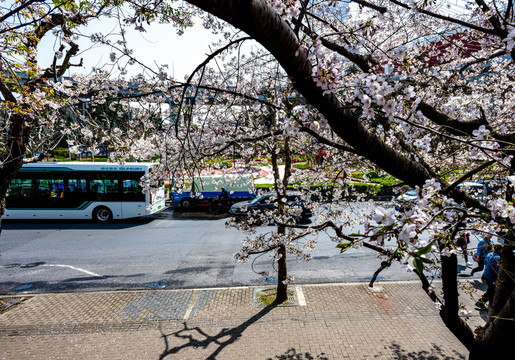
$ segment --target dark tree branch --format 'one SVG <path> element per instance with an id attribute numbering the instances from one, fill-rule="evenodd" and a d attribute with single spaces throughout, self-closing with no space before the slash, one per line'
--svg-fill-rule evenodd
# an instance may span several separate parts
<path id="1" fill-rule="evenodd" d="M 441 192 L 444 194 L 448 194 L 460 184 L 462 183 L 475 174 L 481 171 L 494 164 L 496 161 L 492 160 L 482 164 L 476 168 L 466 173 L 453 183 L 448 186 L 448 187 Z"/>
<path id="2" fill-rule="evenodd" d="M 6 100 L 16 105 L 17 101 L 15 97 L 5 84 L 4 82 L 0 81 L 0 91 L 1 93 L 5 99 Z"/>
<path id="3" fill-rule="evenodd" d="M 324 37 L 321 37 L 320 39 L 323 45 L 327 48 L 334 51 L 343 56 L 352 62 L 357 66 L 364 72 L 368 72 L 371 68 L 369 61 L 371 60 L 362 55 L 350 52 L 346 48 L 331 41 Z M 303 31 L 314 40 L 316 38 L 316 34 L 313 33 L 307 26 L 301 25 Z"/>
<path id="4" fill-rule="evenodd" d="M 340 150 L 352 153 L 358 155 L 360 155 L 355 149 L 349 146 L 332 141 L 322 136 L 318 133 L 314 131 L 307 127 L 301 127 L 299 131 L 302 132 L 306 133 L 310 135 L 315 138 L 318 142 L 332 147 Z"/>
<path id="5" fill-rule="evenodd" d="M 178 117 L 181 112 L 183 105 L 186 92 L 192 81 L 196 73 L 202 69 L 204 69 L 207 64 L 214 58 L 235 44 L 239 43 L 243 41 L 251 39 L 251 37 L 244 37 L 232 41 L 214 52 L 207 57 L 202 63 L 198 65 L 190 75 L 187 80 L 183 90 L 183 93 L 181 97 L 181 101 L 179 105 L 177 116 Z M 178 132 L 179 121 L 177 121 L 175 125 L 175 130 L 177 134 Z"/>
<path id="6" fill-rule="evenodd" d="M 27 2 L 23 3 L 19 6 L 13 9 L 2 16 L 0 18 L 0 23 L 5 21 L 7 19 L 13 15 L 18 14 L 19 12 L 35 3 L 38 3 L 46 1 L 44 0 L 28 0 Z"/>
<path id="7" fill-rule="evenodd" d="M 392 255 L 388 260 L 382 261 L 380 266 L 374 273 L 369 283 L 369 287 L 373 287 L 378 275 L 385 269 L 391 266 L 392 262 L 394 261 L 394 257 Z"/>
<path id="8" fill-rule="evenodd" d="M 277 131 L 270 133 L 261 135 L 256 137 L 252 137 L 236 139 L 233 140 L 224 145 L 223 147 L 208 155 L 206 155 L 207 157 L 215 155 L 220 153 L 229 148 L 233 146 L 238 145 L 245 143 L 253 143 L 255 142 L 264 140 L 271 137 L 279 135 L 283 133 L 282 131 Z"/>
<path id="9" fill-rule="evenodd" d="M 420 13 L 422 13 L 431 17 L 446 21 L 472 29 L 481 32 L 488 34 L 496 35 L 496 30 L 482 27 L 448 16 L 441 15 L 430 11 L 418 8 L 414 9 L 408 5 L 401 2 L 397 0 L 388 0 L 391 2 L 403 8 L 410 10 L 414 10 Z"/>
<path id="10" fill-rule="evenodd" d="M 370 8 L 377 11 L 382 14 L 386 13 L 387 10 L 386 7 L 376 5 L 371 3 L 367 1 L 361 0 L 352 0 L 350 1 L 359 4 L 364 7 Z"/>
<path id="11" fill-rule="evenodd" d="M 47 78 L 53 77 L 56 81 L 58 77 L 63 76 L 68 68 L 71 66 L 70 62 L 71 58 L 77 54 L 79 50 L 79 46 L 75 43 L 70 43 L 71 48 L 67 51 L 64 59 L 61 65 L 56 66 L 56 60 L 54 57 L 54 63 L 52 67 L 46 69 L 44 73 L 41 75 L 40 79 L 44 80 Z"/>
<path id="12" fill-rule="evenodd" d="M 506 38 L 507 32 L 503 29 L 499 20 L 497 17 L 492 15 L 489 19 L 489 21 L 492 25 L 494 28 L 496 32 L 494 33 L 502 38 Z M 484 0 L 476 0 L 476 2 L 481 9 L 484 13 L 488 13 L 491 10 Z"/>

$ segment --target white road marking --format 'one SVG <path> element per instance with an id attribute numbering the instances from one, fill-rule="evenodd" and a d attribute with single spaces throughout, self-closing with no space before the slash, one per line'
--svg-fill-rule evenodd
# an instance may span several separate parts
<path id="1" fill-rule="evenodd" d="M 296 286 L 295 287 L 297 295 L 297 298 L 299 306 L 305 306 L 307 305 L 304 294 L 302 290 L 301 286 L 298 285 Z"/>
<path id="2" fill-rule="evenodd" d="M 54 267 L 60 267 L 67 268 L 81 272 L 82 272 L 91 276 L 99 277 L 103 277 L 102 276 L 93 272 L 80 268 L 69 265 L 53 264 L 44 264 L 41 266 Z"/>

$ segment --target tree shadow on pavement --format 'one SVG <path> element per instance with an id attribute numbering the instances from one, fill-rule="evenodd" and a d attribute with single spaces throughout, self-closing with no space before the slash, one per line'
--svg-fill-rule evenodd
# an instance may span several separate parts
<path id="1" fill-rule="evenodd" d="M 206 360 L 211 360 L 216 358 L 225 348 L 238 340 L 246 329 L 260 319 L 265 316 L 277 306 L 273 304 L 264 308 L 259 312 L 243 323 L 233 328 L 224 328 L 214 335 L 210 335 L 198 327 L 189 328 L 187 322 L 183 323 L 183 329 L 170 334 L 164 334 L 161 330 L 165 346 L 164 350 L 158 359 L 160 360 L 164 359 L 169 355 L 177 354 L 182 350 L 189 348 L 195 349 L 200 348 L 206 349 L 209 345 L 214 344 L 216 348 L 213 353 L 206 357 Z M 172 347 L 170 343 L 173 338 L 187 340 L 184 344 Z"/>
<path id="2" fill-rule="evenodd" d="M 269 360 L 330 360 L 328 359 L 330 358 L 326 357 L 324 353 L 319 354 L 316 358 L 311 355 L 311 354 L 307 352 L 303 353 L 297 353 L 297 351 L 293 348 L 289 348 L 285 354 L 277 355 L 273 359 L 271 358 L 266 359 Z"/>
<path id="3" fill-rule="evenodd" d="M 392 351 L 391 359 L 400 360 L 465 360 L 466 357 L 454 350 L 449 355 L 449 351 L 446 351 L 434 344 L 432 344 L 433 348 L 429 351 L 424 350 L 414 351 L 409 352 L 405 350 L 397 343 L 393 342 L 389 347 Z M 378 355 L 375 357 L 381 357 L 384 355 Z"/>

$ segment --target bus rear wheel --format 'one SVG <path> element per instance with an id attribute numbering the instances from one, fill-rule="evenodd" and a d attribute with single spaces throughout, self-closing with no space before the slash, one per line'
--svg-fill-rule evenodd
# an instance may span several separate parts
<path id="1" fill-rule="evenodd" d="M 97 222 L 103 223 L 108 222 L 113 218 L 112 212 L 107 207 L 101 206 L 96 208 L 95 208 L 93 212 L 93 219 Z"/>

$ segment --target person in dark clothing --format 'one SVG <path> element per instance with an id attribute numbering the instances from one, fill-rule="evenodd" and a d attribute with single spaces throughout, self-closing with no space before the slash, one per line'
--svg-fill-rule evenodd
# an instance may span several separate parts
<path id="1" fill-rule="evenodd" d="M 490 252 L 492 247 L 491 242 L 492 235 L 491 234 L 487 234 L 483 239 L 478 242 L 477 247 L 476 254 L 474 255 L 474 259 L 477 263 L 478 261 L 478 266 L 471 271 L 471 276 L 476 272 L 482 271 L 484 268 L 484 264 L 486 255 Z"/>
<path id="2" fill-rule="evenodd" d="M 219 196 L 219 200 L 223 208 L 226 208 L 228 204 L 229 197 L 229 193 L 227 191 L 223 186 L 221 189 L 221 193 Z"/>
<path id="3" fill-rule="evenodd" d="M 498 278 L 499 266 L 500 254 L 502 250 L 502 245 L 496 244 L 494 247 L 494 251 L 489 253 L 485 258 L 485 267 L 484 272 L 482 278 L 487 284 L 487 290 L 485 294 L 477 301 L 475 305 L 479 308 L 485 310 L 487 300 L 492 306 L 495 293 L 495 284 Z"/>
<path id="4" fill-rule="evenodd" d="M 229 195 L 227 191 L 223 186 L 221 189 L 222 190 L 220 196 L 219 196 L 221 200 L 223 200 L 228 201 L 229 197 Z"/>
<path id="5" fill-rule="evenodd" d="M 463 256 L 467 267 L 473 265 L 468 260 L 467 246 L 470 242 L 470 233 L 464 233 L 460 236 L 456 242 L 456 245 L 462 249 Z"/>

